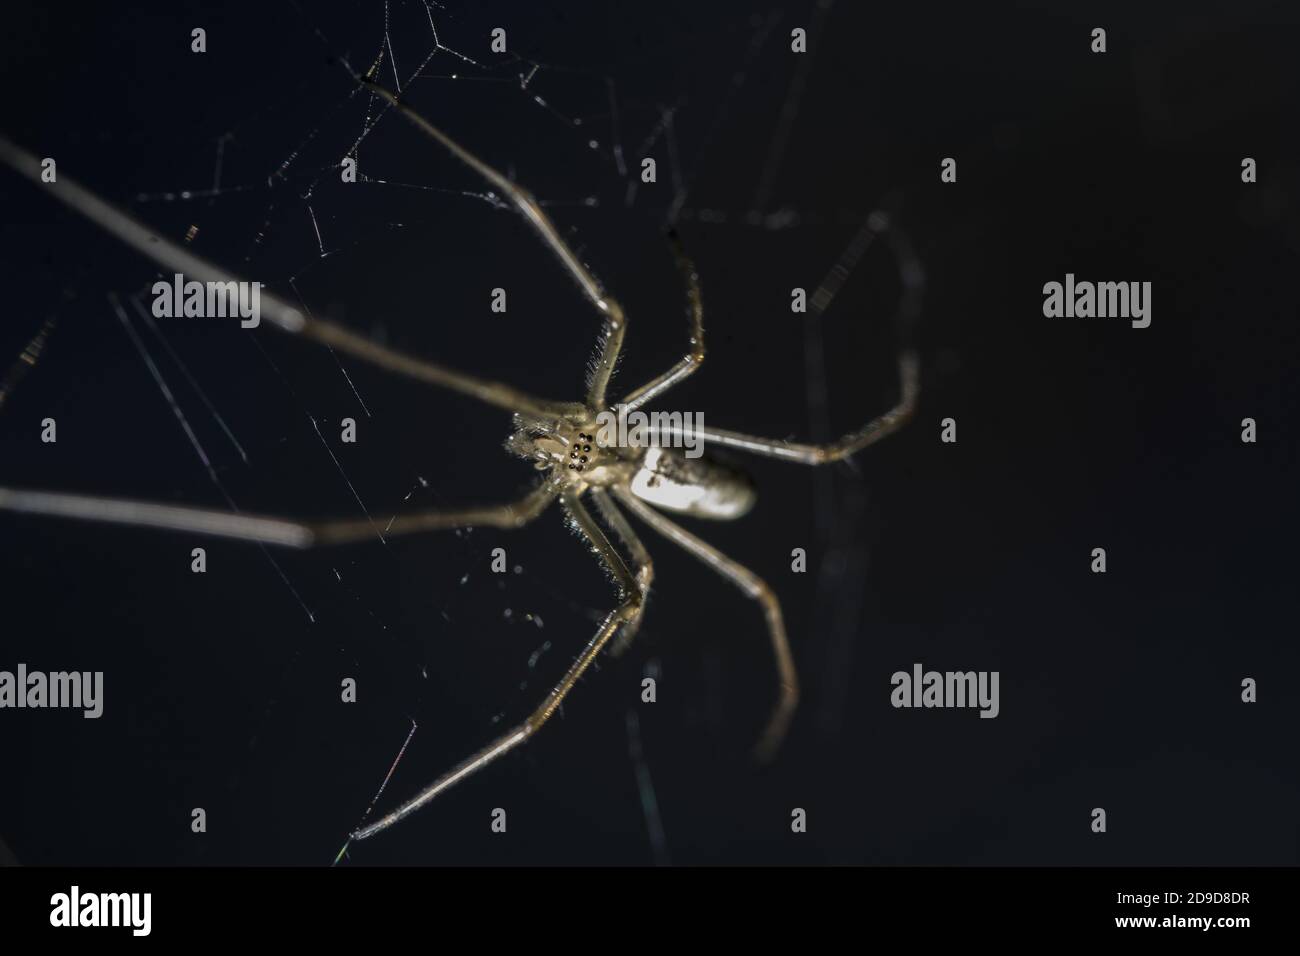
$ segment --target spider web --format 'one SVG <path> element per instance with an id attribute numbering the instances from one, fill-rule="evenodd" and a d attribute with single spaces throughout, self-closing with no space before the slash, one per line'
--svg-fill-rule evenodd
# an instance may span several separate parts
<path id="1" fill-rule="evenodd" d="M 643 380 L 678 357 L 685 331 L 682 288 L 661 232 L 677 226 L 702 267 L 720 389 L 683 388 L 685 403 L 756 385 L 741 305 L 711 291 L 741 282 L 746 259 L 762 242 L 814 288 L 881 198 L 873 184 L 827 192 L 790 176 L 817 59 L 788 57 L 789 29 L 804 25 L 815 49 L 834 10 L 828 1 L 783 10 L 663 5 L 649 23 L 623 23 L 601 7 L 416 2 L 318 7 L 293 3 L 187 11 L 150 29 L 134 51 L 82 53 L 82 70 L 156 59 L 137 89 L 108 96 L 109 116 L 93 115 L 92 71 L 54 109 L 66 129 L 40 143 L 72 174 L 166 235 L 320 314 L 406 351 L 556 398 L 576 397 L 598 318 L 520 219 L 488 186 L 352 81 L 348 71 L 370 72 L 461 143 L 533 191 L 582 258 L 631 309 L 634 332 L 620 382 Z M 390 378 L 347 357 L 285 338 L 152 320 L 146 308 L 154 271 L 68 216 L 46 227 L 76 254 L 41 266 L 45 283 L 17 313 L 16 341 L 51 314 L 59 324 L 45 366 L 0 418 L 9 440 L 38 409 L 53 406 L 88 431 L 111 420 L 122 427 L 59 463 L 6 454 L 7 482 L 303 516 L 367 515 L 376 527 L 373 544 L 288 557 L 250 546 L 212 548 L 208 590 L 158 596 L 159 539 L 130 531 L 121 538 L 136 565 L 105 584 L 133 597 L 125 622 L 151 651 L 177 628 L 187 642 L 150 666 L 133 658 L 142 694 L 167 701 L 132 713 L 132 722 L 178 721 L 181 733 L 146 732 L 168 773 L 160 816 L 209 803 L 240 821 L 240 835 L 222 849 L 181 849 L 164 841 L 100 845 L 105 861 L 325 861 L 358 816 L 407 795 L 527 710 L 556 679 L 610 599 L 601 577 L 549 514 L 520 536 L 465 530 L 433 539 L 385 539 L 384 527 L 399 510 L 513 498 L 529 476 L 499 450 L 509 425 L 500 414 Z M 652 859 L 669 860 L 651 759 L 654 735 L 634 709 L 640 673 L 661 673 L 653 606 L 643 637 L 652 650 L 629 662 L 606 662 L 619 681 L 582 710 L 627 716 L 579 738 L 570 719 L 547 733 L 575 739 L 503 768 L 485 792 L 449 795 L 448 820 L 483 815 L 542 758 L 591 784 L 583 749 L 621 747 L 630 770 L 591 800 L 641 812 Z M 861 610 L 836 598 L 845 577 L 862 575 L 865 555 L 850 526 L 820 569 L 817 632 L 835 672 L 844 670 Z M 826 434 L 836 426 L 821 340 L 802 338 L 803 363 L 783 394 L 777 432 Z M 721 660 L 740 644 L 701 649 L 678 697 L 683 723 L 721 724 Z M 817 477 L 815 536 L 830 540 L 841 491 L 832 476 Z M 199 25 L 209 33 L 206 58 L 157 48 Z M 70 531 L 89 567 L 106 561 L 107 532 Z M 883 304 L 899 294 L 896 265 L 886 260 L 867 272 Z M 336 702 L 342 677 L 358 680 L 362 719 Z M 856 254 L 821 286 L 820 313 L 857 263 Z M 707 267 L 722 242 L 738 248 L 712 285 Z M 571 795 L 543 790 L 534 796 L 572 816 Z M 488 310 L 491 289 L 509 292 L 505 316 Z M 359 444 L 340 442 L 342 418 L 357 421 Z M 641 182 L 639 161 L 655 157 L 659 181 Z M 508 573 L 490 572 L 493 548 L 506 548 Z M 494 27 L 506 29 L 507 53 L 489 49 Z M 343 158 L 357 161 L 357 183 L 342 182 Z M 888 400 L 891 363 L 884 355 L 881 398 Z M 756 654 L 746 671 L 762 676 L 768 663 Z M 774 415 L 751 407 L 732 423 Z"/>

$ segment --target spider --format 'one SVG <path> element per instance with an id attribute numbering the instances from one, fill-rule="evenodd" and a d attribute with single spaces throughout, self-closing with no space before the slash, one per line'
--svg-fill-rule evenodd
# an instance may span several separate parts
<path id="1" fill-rule="evenodd" d="M 421 510 L 397 516 L 385 533 L 404 534 L 480 526 L 514 530 L 527 525 L 557 502 L 617 586 L 617 601 L 558 683 L 522 722 L 499 736 L 386 815 L 352 832 L 351 840 L 367 839 L 393 826 L 460 782 L 524 743 L 550 719 L 604 648 L 625 648 L 639 628 L 654 575 L 652 558 L 624 513 L 624 509 L 739 588 L 761 608 L 775 658 L 780 693 L 754 751 L 761 758 L 770 757 L 782 741 L 798 701 L 799 687 L 779 600 L 762 578 L 665 515 L 663 510 L 713 520 L 736 520 L 752 507 L 756 493 L 747 476 L 706 458 L 689 458 L 679 449 L 656 441 L 635 447 L 602 444 L 597 438 L 599 414 L 613 410 L 607 393 L 627 330 L 627 314 L 575 254 L 533 196 L 465 148 L 369 76 L 353 76 L 359 87 L 371 90 L 424 134 L 477 174 L 516 208 L 604 320 L 583 402 L 552 401 L 391 349 L 332 322 L 306 315 L 263 289 L 260 316 L 282 331 L 330 346 L 389 371 L 447 389 L 512 413 L 514 429 L 504 447 L 539 470 L 541 479 L 521 499 L 500 504 L 445 510 Z M 0 487 L 0 510 L 192 532 L 297 548 L 340 544 L 366 538 L 375 533 L 368 519 L 344 519 L 307 522 L 127 499 Z M 206 283 L 239 280 L 158 234 L 67 177 L 43 184 L 38 157 L 0 136 L 0 159 L 160 266 Z M 827 445 L 803 444 L 701 426 L 696 439 L 757 455 L 817 466 L 845 459 L 901 427 L 914 413 L 919 391 L 918 358 L 906 347 L 899 355 L 901 397 L 895 407 Z M 700 282 L 692 263 L 673 240 L 674 256 L 686 287 L 690 349 L 672 367 L 626 395 L 620 403 L 629 412 L 658 399 L 701 367 L 706 357 Z M 620 553 L 587 507 L 589 501 L 624 550 Z"/>

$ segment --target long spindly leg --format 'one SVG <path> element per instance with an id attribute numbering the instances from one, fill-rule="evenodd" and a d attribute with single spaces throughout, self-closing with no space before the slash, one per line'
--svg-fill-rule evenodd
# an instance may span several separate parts
<path id="1" fill-rule="evenodd" d="M 592 489 L 590 494 L 604 520 L 623 544 L 635 568 L 637 586 L 644 599 L 648 595 L 654 576 L 653 560 L 639 537 L 608 494 L 603 489 Z M 634 621 L 630 621 L 619 634 L 611 647 L 610 654 L 616 657 L 623 654 L 634 639 L 639 629 L 641 618 L 640 614 Z"/>
<path id="2" fill-rule="evenodd" d="M 0 487 L 0 511 L 6 511 L 202 534 L 297 548 L 347 543 L 380 535 L 393 536 L 464 527 L 520 528 L 535 518 L 557 497 L 557 491 L 550 484 L 540 485 L 519 501 L 499 505 L 443 510 L 423 510 L 397 516 L 383 528 L 366 519 L 346 519 L 306 522 L 136 500 Z"/>
<path id="3" fill-rule="evenodd" d="M 280 330 L 325 344 L 389 371 L 463 394 L 500 408 L 544 418 L 581 413 L 582 407 L 575 403 L 557 402 L 536 398 L 505 384 L 482 379 L 418 358 L 374 342 L 332 322 L 303 314 L 284 300 L 262 288 L 259 294 L 259 320 L 264 319 Z M 56 182 L 42 183 L 40 161 L 30 153 L 0 135 L 0 159 L 119 240 L 136 249 L 165 270 L 202 282 L 237 283 L 238 278 L 160 235 L 126 213 L 98 197 L 60 170 Z"/>
<path id="4" fill-rule="evenodd" d="M 562 678 L 525 720 L 438 778 L 413 797 L 380 819 L 353 832 L 350 839 L 363 840 L 387 829 L 426 805 L 436 797 L 523 743 L 545 724 L 561 705 L 568 694 L 621 626 L 637 626 L 643 609 L 644 595 L 632 574 L 592 517 L 576 496 L 565 494 L 561 501 L 577 529 L 587 540 L 620 586 L 620 604 L 605 617 L 590 640 Z"/>
<path id="5" fill-rule="evenodd" d="M 689 351 L 670 369 L 626 396 L 621 403 L 630 411 L 654 399 L 692 374 L 703 365 L 705 357 L 705 341 L 703 325 L 703 308 L 699 277 L 693 262 L 686 256 L 675 233 L 670 233 L 669 237 L 677 265 L 683 276 L 687 287 L 687 307 L 689 319 Z"/>
<path id="6" fill-rule="evenodd" d="M 762 760 L 770 759 L 781 744 L 798 703 L 799 693 L 798 679 L 787 637 L 779 601 L 769 586 L 756 574 L 639 500 L 627 490 L 614 489 L 619 501 L 651 527 L 698 558 L 718 573 L 735 584 L 761 607 L 772 644 L 780 686 L 778 699 L 768 723 L 755 747 L 755 754 Z"/>
<path id="7" fill-rule="evenodd" d="M 354 75 L 356 80 L 388 102 L 420 131 L 435 141 L 485 180 L 512 203 L 545 244 L 558 258 L 589 300 L 605 317 L 598 354 L 593 364 L 588 382 L 587 405 L 597 408 L 605 407 L 607 388 L 621 351 L 626 329 L 626 317 L 619 303 L 605 293 L 601 284 L 585 266 L 562 237 L 553 222 L 529 191 L 511 180 L 457 142 L 369 75 L 363 77 Z"/>
<path id="8" fill-rule="evenodd" d="M 914 415 L 919 391 L 919 363 L 915 352 L 905 351 L 899 358 L 901 396 L 897 405 L 860 428 L 826 444 L 818 445 L 774 439 L 703 426 L 697 427 L 688 438 L 695 441 L 704 440 L 751 453 L 808 465 L 823 465 L 846 458 L 901 428 Z M 657 434 L 662 437 L 680 436 L 685 432 L 683 426 L 668 424 L 659 427 Z"/>

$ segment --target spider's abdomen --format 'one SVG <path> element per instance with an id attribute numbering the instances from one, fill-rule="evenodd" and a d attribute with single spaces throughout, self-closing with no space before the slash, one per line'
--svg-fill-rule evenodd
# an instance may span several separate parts
<path id="1" fill-rule="evenodd" d="M 753 507 L 757 494 L 752 481 L 744 474 L 701 457 L 688 459 L 681 449 L 652 447 L 647 450 L 640 467 L 630 482 L 630 491 L 642 500 L 669 511 L 713 520 L 728 520 L 741 517 Z"/>

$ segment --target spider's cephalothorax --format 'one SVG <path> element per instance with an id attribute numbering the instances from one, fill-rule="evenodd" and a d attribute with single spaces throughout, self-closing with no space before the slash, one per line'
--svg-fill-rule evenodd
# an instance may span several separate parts
<path id="1" fill-rule="evenodd" d="M 551 472 L 558 483 L 570 487 L 603 487 L 625 482 L 637 469 L 642 450 L 601 445 L 597 440 L 600 430 L 593 417 L 541 419 L 515 415 L 515 431 L 507 441 L 506 448 L 521 458 L 532 461 L 536 469 Z"/>
<path id="2" fill-rule="evenodd" d="M 914 412 L 919 389 L 917 357 L 908 350 L 900 355 L 901 398 L 897 406 L 834 441 L 818 446 L 679 422 L 670 415 L 652 431 L 653 440 L 602 440 L 599 419 L 614 413 L 607 392 L 627 331 L 627 315 L 582 263 L 534 197 L 443 133 L 370 77 L 357 79 L 512 202 L 603 317 L 602 332 L 583 403 L 548 400 L 392 349 L 333 322 L 303 312 L 268 291 L 261 294 L 261 313 L 269 326 L 325 345 L 398 374 L 469 396 L 514 414 L 514 432 L 505 447 L 546 475 L 516 501 L 451 509 L 423 509 L 396 515 L 379 532 L 368 516 L 306 522 L 153 502 L 0 487 L 0 510 L 152 527 L 302 548 L 464 527 L 522 528 L 557 502 L 617 586 L 618 600 L 557 684 L 526 718 L 380 819 L 354 831 L 353 839 L 364 839 L 390 827 L 459 782 L 523 743 L 556 713 L 572 689 L 607 645 L 623 646 L 637 634 L 654 576 L 653 562 L 623 509 L 734 584 L 760 607 L 775 657 L 778 685 L 777 702 L 756 750 L 769 756 L 782 740 L 798 700 L 798 681 L 778 598 L 759 576 L 665 515 L 664 511 L 717 520 L 737 519 L 751 508 L 756 496 L 749 478 L 700 454 L 707 445 L 815 466 L 845 459 L 900 427 Z M 150 230 L 66 176 L 45 184 L 39 157 L 0 136 L 0 159 L 163 267 L 203 281 L 237 282 L 222 269 Z M 619 413 L 638 410 L 699 370 L 705 359 L 703 313 L 698 275 L 672 238 L 687 290 L 688 350 L 675 365 L 614 403 Z M 905 284 L 904 309 L 908 317 L 918 309 L 922 272 L 905 241 L 891 238 Z M 847 271 L 889 221 L 873 214 L 835 269 Z"/>

